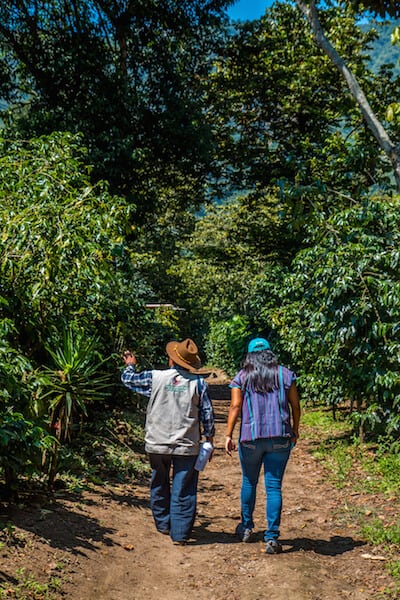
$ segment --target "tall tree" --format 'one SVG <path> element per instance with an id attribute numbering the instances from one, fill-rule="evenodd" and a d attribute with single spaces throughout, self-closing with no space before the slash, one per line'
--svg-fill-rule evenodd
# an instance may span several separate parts
<path id="1" fill-rule="evenodd" d="M 296 0 L 296 4 L 307 19 L 313 31 L 316 42 L 326 54 L 342 75 L 346 81 L 352 95 L 357 103 L 366 122 L 381 148 L 385 153 L 391 163 L 396 184 L 400 192 L 400 147 L 390 137 L 379 118 L 377 117 L 356 77 L 346 62 L 341 56 L 325 34 L 319 18 L 315 1 L 305 2 L 302 0 Z M 385 12 L 394 16 L 400 15 L 400 10 L 392 0 L 376 2 L 371 1 L 363 4 L 366 7 L 380 14 L 385 14 Z M 359 2 L 354 2 L 359 7 L 363 5 Z"/>
<path id="2" fill-rule="evenodd" d="M 330 192 L 336 193 L 336 201 L 344 195 L 359 197 L 369 186 L 384 182 L 385 172 L 391 170 L 362 120 L 350 95 L 345 93 L 344 84 L 337 71 L 315 43 L 304 19 L 296 7 L 285 3 L 279 3 L 270 8 L 262 19 L 239 26 L 235 35 L 231 37 L 225 51 L 216 61 L 216 67 L 211 76 L 210 90 L 212 118 L 216 120 L 224 178 L 219 182 L 223 188 L 229 182 L 236 189 L 263 188 L 274 182 L 280 187 L 286 201 L 298 202 L 300 211 L 311 200 L 310 189 L 325 202 Z M 340 42 L 340 48 L 345 57 L 351 57 L 353 66 L 368 91 L 377 103 L 383 104 L 390 101 L 390 85 L 368 71 L 365 66 L 366 45 L 371 38 L 369 32 L 364 34 L 356 24 L 352 13 L 343 14 L 331 9 L 325 12 L 327 26 Z"/>
<path id="3" fill-rule="evenodd" d="M 4 73 L 3 97 L 8 103 L 8 123 L 23 136 L 37 136 L 59 130 L 83 133 L 85 145 L 89 148 L 89 161 L 94 165 L 93 178 L 109 180 L 112 191 L 134 198 L 140 215 L 157 210 L 162 197 L 161 210 L 165 209 L 165 189 L 175 188 L 173 202 L 182 208 L 202 201 L 205 180 L 212 154 L 212 134 L 203 117 L 204 97 L 203 81 L 211 66 L 211 57 L 218 49 L 221 28 L 226 19 L 224 9 L 229 2 L 217 0 L 76 0 L 69 2 L 54 0 L 43 3 L 30 0 L 16 0 L 0 3 L 0 70 Z"/>

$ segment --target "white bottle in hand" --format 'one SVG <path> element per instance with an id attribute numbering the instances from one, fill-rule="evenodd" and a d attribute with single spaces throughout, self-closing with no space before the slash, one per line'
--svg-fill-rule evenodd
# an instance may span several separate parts
<path id="1" fill-rule="evenodd" d="M 213 450 L 213 446 L 210 442 L 206 441 L 201 445 L 199 454 L 196 462 L 194 468 L 199 471 L 205 470 L 204 469 L 208 461 Z"/>

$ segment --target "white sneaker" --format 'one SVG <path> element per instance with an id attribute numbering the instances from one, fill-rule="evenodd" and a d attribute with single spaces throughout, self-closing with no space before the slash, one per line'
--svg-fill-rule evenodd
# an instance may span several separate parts
<path id="1" fill-rule="evenodd" d="M 266 553 L 269 554 L 277 554 L 282 552 L 282 546 L 277 540 L 273 539 L 271 540 L 267 540 L 266 543 Z"/>
<path id="2" fill-rule="evenodd" d="M 239 523 L 236 529 L 236 534 L 242 542 L 246 543 L 250 542 L 252 534 L 252 529 L 246 528 L 244 528 L 242 523 Z"/>

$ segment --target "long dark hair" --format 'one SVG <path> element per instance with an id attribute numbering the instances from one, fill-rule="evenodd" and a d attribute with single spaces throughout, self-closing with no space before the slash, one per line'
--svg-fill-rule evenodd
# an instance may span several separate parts
<path id="1" fill-rule="evenodd" d="M 264 393 L 279 388 L 278 377 L 278 364 L 275 354 L 270 350 L 263 350 L 261 351 L 248 353 L 243 365 L 243 369 L 245 372 L 245 377 L 243 385 L 243 389 L 248 389 L 260 393 Z"/>

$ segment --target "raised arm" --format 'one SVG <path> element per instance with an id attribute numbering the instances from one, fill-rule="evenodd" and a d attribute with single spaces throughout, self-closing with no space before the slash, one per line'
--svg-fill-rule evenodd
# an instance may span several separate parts
<path id="1" fill-rule="evenodd" d="M 126 351 L 122 357 L 125 363 L 126 367 L 121 375 L 121 380 L 124 385 L 133 391 L 146 396 L 150 398 L 152 389 L 152 371 L 144 371 L 137 373 L 136 370 L 137 359 L 130 351 Z"/>

